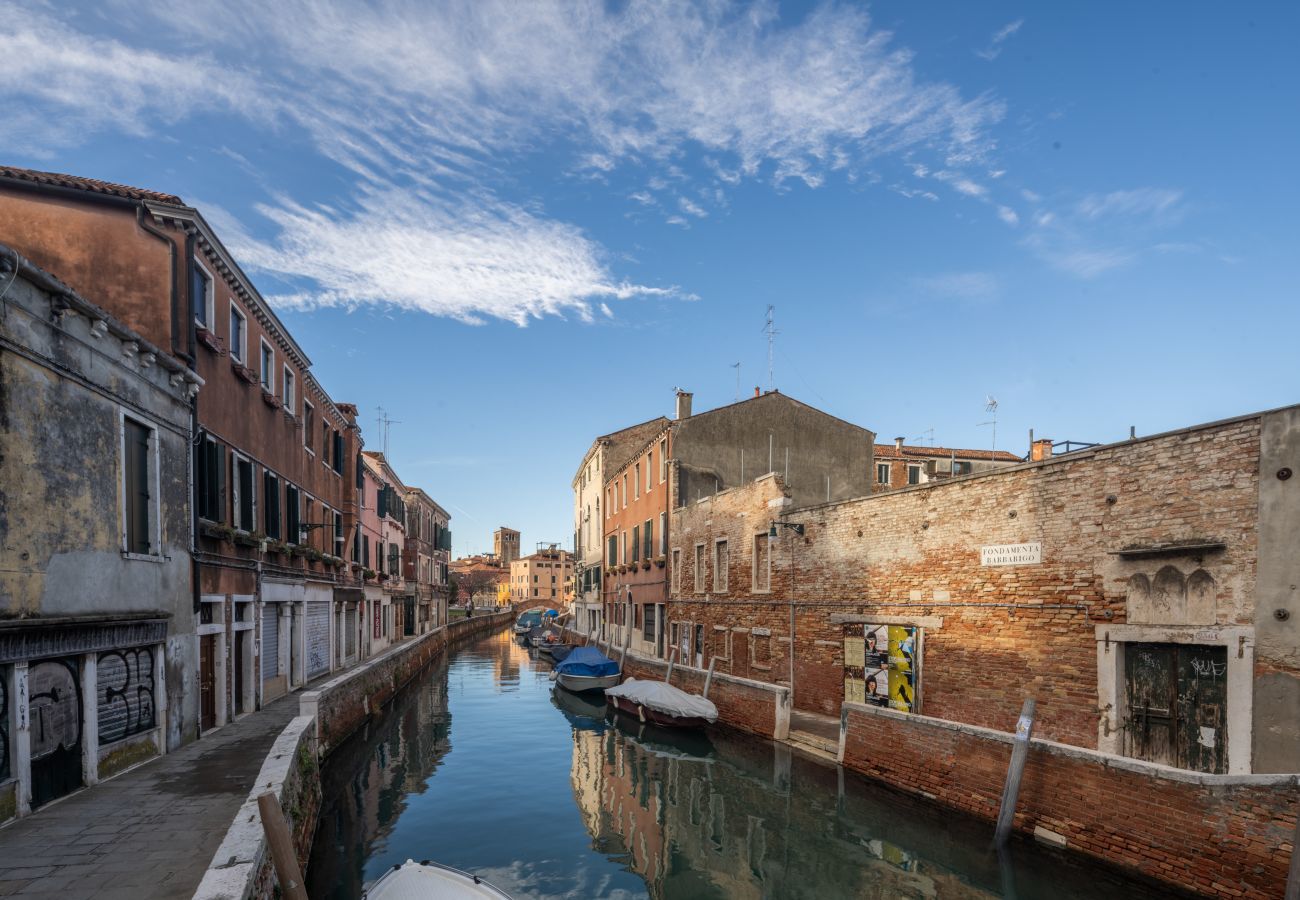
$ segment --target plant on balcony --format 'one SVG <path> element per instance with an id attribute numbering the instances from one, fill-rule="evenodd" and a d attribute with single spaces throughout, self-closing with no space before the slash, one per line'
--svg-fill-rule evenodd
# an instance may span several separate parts
<path id="1" fill-rule="evenodd" d="M 319 562 L 323 561 L 325 554 L 315 548 L 308 547 L 303 553 L 310 562 Z"/>
<path id="2" fill-rule="evenodd" d="M 198 342 L 211 351 L 220 355 L 226 355 L 227 351 L 221 338 L 211 331 L 202 327 L 196 327 L 195 331 Z"/>
<path id="3" fill-rule="evenodd" d="M 374 569 L 366 568 L 361 571 L 365 580 L 375 579 L 377 574 Z"/>
<path id="4" fill-rule="evenodd" d="M 266 553 L 275 555 L 279 555 L 285 552 L 287 548 L 281 541 L 274 539 L 268 539 L 266 543 Z"/>
<path id="5" fill-rule="evenodd" d="M 241 532 L 237 531 L 234 536 L 234 541 L 236 545 L 247 547 L 255 547 L 259 545 L 264 536 L 260 537 L 255 533 Z"/>
<path id="6" fill-rule="evenodd" d="M 202 536 L 212 539 L 228 542 L 233 539 L 235 532 L 233 528 L 225 524 L 204 520 L 200 520 L 199 527 L 199 531 Z"/>
<path id="7" fill-rule="evenodd" d="M 274 409 L 282 408 L 282 404 L 279 398 L 272 392 L 263 388 L 261 395 L 264 403 L 268 406 Z"/>
<path id="8" fill-rule="evenodd" d="M 651 566 L 651 561 L 648 557 L 643 560 L 641 564 L 641 568 L 648 570 Z"/>
<path id="9" fill-rule="evenodd" d="M 238 378 L 246 383 L 251 385 L 257 383 L 257 378 L 255 373 L 247 366 L 232 359 L 231 364 L 232 369 Z"/>
<path id="10" fill-rule="evenodd" d="M 661 556 L 656 557 L 654 561 L 655 565 L 660 568 L 664 567 L 666 563 L 666 559 L 664 555 L 659 555 Z"/>

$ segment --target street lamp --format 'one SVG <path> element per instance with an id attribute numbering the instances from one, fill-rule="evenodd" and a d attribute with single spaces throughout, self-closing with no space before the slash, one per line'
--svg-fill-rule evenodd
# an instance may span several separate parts
<path id="1" fill-rule="evenodd" d="M 795 699 L 795 636 L 796 626 L 794 596 L 793 592 L 795 571 L 794 556 L 794 545 L 791 544 L 791 561 L 790 574 L 791 580 L 789 594 L 789 615 L 790 619 L 789 628 L 790 642 L 788 651 L 789 660 L 790 703 L 793 710 Z M 792 531 L 797 535 L 803 536 L 805 532 L 805 527 L 803 523 L 795 523 L 773 520 L 770 525 L 768 535 L 770 539 L 776 539 L 779 533 L 778 527 Z"/>

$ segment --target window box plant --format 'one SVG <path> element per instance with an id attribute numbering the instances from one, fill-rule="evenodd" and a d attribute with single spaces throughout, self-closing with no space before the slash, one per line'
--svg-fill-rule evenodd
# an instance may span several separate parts
<path id="1" fill-rule="evenodd" d="M 287 548 L 289 555 L 293 558 L 300 558 L 306 554 L 306 548 L 298 544 L 288 544 Z"/>
<path id="2" fill-rule="evenodd" d="M 324 558 L 324 554 L 320 551 L 314 548 L 305 548 L 304 554 L 309 561 L 314 562 L 321 562 Z"/>
<path id="3" fill-rule="evenodd" d="M 234 536 L 234 529 L 227 525 L 207 520 L 200 520 L 199 525 L 199 531 L 202 536 L 213 539 L 228 542 L 232 540 Z"/>
<path id="4" fill-rule="evenodd" d="M 374 569 L 366 568 L 361 571 L 365 580 L 370 580 L 375 579 L 377 574 Z"/>
<path id="5" fill-rule="evenodd" d="M 265 537 L 254 533 L 236 531 L 234 535 L 234 541 L 236 545 L 248 547 L 257 547 Z"/>
<path id="6" fill-rule="evenodd" d="M 651 560 L 647 557 L 648 558 L 643 559 L 641 564 L 641 568 L 646 570 L 650 569 L 652 564 Z"/>
<path id="7" fill-rule="evenodd" d="M 663 568 L 665 566 L 666 562 L 665 556 L 661 555 L 656 557 L 654 561 L 655 565 L 659 568 Z"/>
<path id="8" fill-rule="evenodd" d="M 265 552 L 274 555 L 279 555 L 285 552 L 286 546 L 278 540 L 274 539 L 268 539 L 266 542 L 266 547 Z"/>

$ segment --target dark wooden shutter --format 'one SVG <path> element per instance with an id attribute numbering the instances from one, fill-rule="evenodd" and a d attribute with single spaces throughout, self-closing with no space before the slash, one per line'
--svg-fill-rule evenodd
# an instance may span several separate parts
<path id="1" fill-rule="evenodd" d="M 151 552 L 151 542 L 149 466 L 149 429 L 137 422 L 127 419 L 125 423 L 126 489 L 127 519 L 127 548 L 129 552 L 147 554 Z"/>
<path id="2" fill-rule="evenodd" d="M 388 505 L 388 495 L 389 493 L 387 485 L 381 485 L 377 493 L 377 511 L 379 518 L 383 518 L 387 515 Z"/>
<path id="3" fill-rule="evenodd" d="M 223 523 L 227 522 L 227 511 L 226 492 L 227 476 L 226 449 L 224 445 L 218 444 L 213 444 L 214 450 L 215 489 L 214 520 Z"/>
<path id="4" fill-rule="evenodd" d="M 253 467 L 249 460 L 238 460 L 237 465 L 237 474 L 240 497 L 238 516 L 238 527 L 250 531 L 254 528 Z"/>
<path id="5" fill-rule="evenodd" d="M 335 431 L 333 434 L 333 452 L 332 463 L 334 470 L 341 475 L 343 471 L 343 457 L 344 453 L 343 442 L 343 435 L 339 432 Z"/>

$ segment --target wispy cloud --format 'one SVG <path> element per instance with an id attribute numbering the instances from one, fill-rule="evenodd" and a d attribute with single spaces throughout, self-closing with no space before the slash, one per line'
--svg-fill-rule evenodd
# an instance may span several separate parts
<path id="1" fill-rule="evenodd" d="M 989 300 L 999 295 L 1001 290 L 1000 283 L 996 276 L 986 272 L 973 271 L 926 276 L 913 279 L 914 286 L 927 293 L 941 297 L 972 301 Z"/>
<path id="2" fill-rule="evenodd" d="M 1019 225 L 1019 216 L 1014 210 L 1006 206 L 998 206 L 998 212 L 999 218 L 1006 224 L 1013 227 Z"/>
<path id="3" fill-rule="evenodd" d="M 1094 194 L 1086 197 L 1078 204 L 1078 211 L 1085 218 L 1095 220 L 1110 216 L 1145 217 L 1165 216 L 1177 212 L 1183 193 L 1177 190 L 1153 188 L 1138 188 L 1140 189 L 1115 191 L 1105 194 Z"/>
<path id="4" fill-rule="evenodd" d="M 1072 203 L 1055 204 L 1055 210 L 1044 205 L 1032 211 L 1030 230 L 1022 242 L 1051 266 L 1076 278 L 1091 279 L 1130 266 L 1152 253 L 1167 253 L 1174 247 L 1179 252 L 1198 252 L 1201 245 L 1193 241 L 1173 241 L 1158 237 L 1181 219 L 1183 212 L 1183 191 L 1166 188 L 1142 187 L 1087 195 Z M 1025 200 L 1042 201 L 1039 195 L 1024 191 Z"/>
<path id="5" fill-rule="evenodd" d="M 1004 42 L 1020 30 L 1024 22 L 1022 18 L 1008 24 L 993 34 L 988 45 L 982 49 L 974 51 L 976 56 L 987 61 L 995 60 L 1002 52 Z"/>

